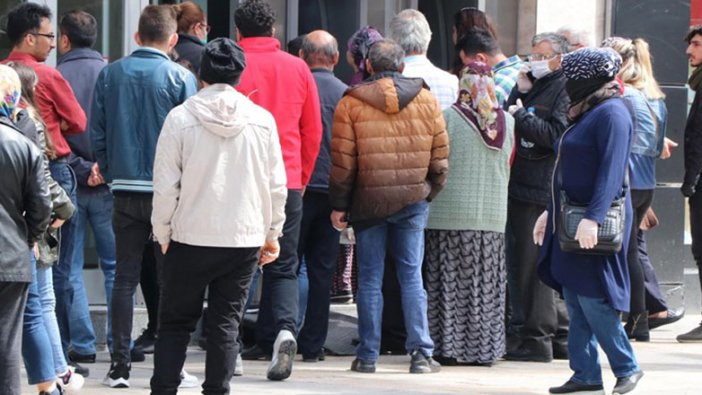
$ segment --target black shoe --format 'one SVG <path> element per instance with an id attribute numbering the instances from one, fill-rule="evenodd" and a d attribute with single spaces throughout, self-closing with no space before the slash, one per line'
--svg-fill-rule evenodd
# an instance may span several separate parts
<path id="1" fill-rule="evenodd" d="M 564 384 L 558 387 L 553 387 L 549 388 L 549 394 L 568 394 L 591 395 L 603 395 L 605 394 L 603 385 L 588 385 L 576 383 L 570 380 Z"/>
<path id="2" fill-rule="evenodd" d="M 245 350 L 241 354 L 242 360 L 271 360 L 272 356 L 272 353 L 266 353 L 262 348 L 257 345 L 255 345 Z"/>
<path id="3" fill-rule="evenodd" d="M 376 369 L 375 362 L 369 362 L 363 361 L 359 359 L 355 359 L 352 363 L 351 368 L 352 371 L 363 373 L 375 373 Z"/>
<path id="4" fill-rule="evenodd" d="M 85 378 L 87 378 L 89 375 L 90 370 L 87 368 L 80 365 L 76 362 L 71 360 L 71 361 L 66 362 L 68 366 L 73 367 L 74 372 L 79 374 Z"/>
<path id="5" fill-rule="evenodd" d="M 131 362 L 144 362 L 146 358 L 145 359 L 145 354 L 143 350 L 139 348 L 135 347 L 130 350 L 130 358 Z"/>
<path id="6" fill-rule="evenodd" d="M 39 392 L 39 395 L 63 395 L 64 393 L 59 385 L 54 390 L 50 392 L 44 391 Z"/>
<path id="7" fill-rule="evenodd" d="M 440 355 L 434 355 L 432 358 L 442 366 L 457 366 L 458 362 L 456 358 L 448 357 L 444 357 Z"/>
<path id="8" fill-rule="evenodd" d="M 138 348 L 142 350 L 144 354 L 153 354 L 155 346 L 156 338 L 156 332 L 146 329 L 141 332 L 143 333 L 134 341 L 134 348 Z"/>
<path id="9" fill-rule="evenodd" d="M 417 374 L 430 373 L 438 373 L 441 369 L 441 365 L 437 362 L 430 356 L 428 357 L 418 350 L 416 350 L 411 353 L 411 362 L 409 372 Z"/>
<path id="10" fill-rule="evenodd" d="M 684 334 L 677 336 L 677 341 L 682 343 L 697 342 L 702 342 L 702 322 L 699 326 Z"/>
<path id="11" fill-rule="evenodd" d="M 96 354 L 80 354 L 72 350 L 68 352 L 68 356 L 70 360 L 79 363 L 83 363 L 92 364 L 96 362 Z"/>
<path id="12" fill-rule="evenodd" d="M 353 295 L 352 291 L 348 290 L 350 291 L 340 291 L 330 296 L 330 303 L 333 304 L 345 304 L 352 303 L 353 301 Z"/>
<path id="13" fill-rule="evenodd" d="M 510 352 L 506 353 L 504 358 L 509 361 L 532 362 L 540 362 L 547 363 L 552 361 L 553 357 L 550 353 L 548 354 L 538 353 L 526 347 L 522 346 Z"/>
<path id="14" fill-rule="evenodd" d="M 636 388 L 637 384 L 643 376 L 645 374 L 641 371 L 633 374 L 622 378 L 617 378 L 615 386 L 613 390 L 613 395 L 620 395 L 628 393 L 632 391 Z"/>
<path id="15" fill-rule="evenodd" d="M 131 366 L 129 365 L 114 363 L 112 363 L 110 369 L 107 374 L 104 380 L 103 379 L 103 384 L 112 388 L 129 388 L 129 379 Z"/>
<path id="16" fill-rule="evenodd" d="M 636 314 L 629 314 L 625 327 L 625 331 L 629 339 L 633 339 L 639 342 L 646 342 L 650 341 L 650 334 L 648 320 L 648 312 L 644 310 L 644 312 Z"/>
<path id="17" fill-rule="evenodd" d="M 313 362 L 324 361 L 325 359 L 325 350 L 323 349 L 318 352 L 319 353 L 313 354 L 306 354 L 304 353 L 302 354 L 303 362 Z"/>
<path id="18" fill-rule="evenodd" d="M 673 323 L 678 321 L 684 317 L 685 311 L 684 309 L 672 310 L 668 309 L 666 318 L 651 318 L 649 317 L 648 321 L 650 330 L 657 328 L 661 326 Z"/>
<path id="19" fill-rule="evenodd" d="M 567 346 L 567 341 L 565 344 L 560 342 L 552 341 L 552 347 L 553 359 L 560 360 L 568 360 L 569 358 L 569 352 Z"/>

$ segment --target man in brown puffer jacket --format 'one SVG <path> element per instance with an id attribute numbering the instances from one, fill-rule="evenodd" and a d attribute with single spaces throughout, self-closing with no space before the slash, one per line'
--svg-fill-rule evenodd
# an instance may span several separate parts
<path id="1" fill-rule="evenodd" d="M 424 229 L 427 221 L 428 203 L 444 186 L 448 172 L 448 138 L 439 104 L 421 79 L 402 77 L 404 51 L 390 39 L 376 42 L 370 49 L 366 65 L 371 75 L 369 79 L 347 91 L 338 106 L 334 116 L 332 139 L 332 168 L 330 178 L 330 200 L 333 210 L 331 220 L 335 228 L 343 229 L 351 222 L 356 232 L 359 270 L 357 304 L 360 343 L 351 370 L 373 374 L 379 353 L 383 302 L 381 290 L 386 249 L 391 252 L 396 262 L 398 279 L 401 287 L 403 311 L 408 335 L 405 349 L 412 355 L 410 373 L 431 373 L 440 371 L 440 365 L 432 359 L 433 343 L 429 335 L 427 320 L 427 302 L 422 283 L 421 266 L 424 250 Z"/>

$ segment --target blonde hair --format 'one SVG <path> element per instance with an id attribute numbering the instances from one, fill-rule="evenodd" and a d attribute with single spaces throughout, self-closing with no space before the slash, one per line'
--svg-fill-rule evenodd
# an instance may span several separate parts
<path id="1" fill-rule="evenodd" d="M 665 96 L 654 77 L 648 42 L 641 38 L 631 39 L 619 37 L 610 37 L 603 41 L 602 46 L 612 48 L 622 56 L 623 66 L 618 75 L 624 83 L 633 87 L 643 92 L 648 99 L 663 99 Z"/>

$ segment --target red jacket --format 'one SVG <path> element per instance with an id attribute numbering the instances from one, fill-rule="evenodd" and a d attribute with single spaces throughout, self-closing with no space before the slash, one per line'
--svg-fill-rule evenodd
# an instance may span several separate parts
<path id="1" fill-rule="evenodd" d="M 270 37 L 252 37 L 239 40 L 239 45 L 243 48 L 246 59 L 246 67 L 241 77 L 240 84 L 235 88 L 254 102 L 272 113 L 277 125 L 287 176 L 287 188 L 292 189 L 300 189 L 307 185 L 311 177 L 319 150 L 322 133 L 320 106 L 316 84 L 308 66 L 300 59 L 280 50 L 280 44 L 277 39 Z"/>
<path id="2" fill-rule="evenodd" d="M 1 63 L 6 63 L 12 61 L 24 64 L 32 68 L 39 78 L 35 93 L 37 108 L 47 128 L 48 134 L 55 148 L 58 157 L 64 157 L 72 152 L 63 134 L 76 134 L 83 133 L 86 128 L 86 115 L 75 97 L 71 87 L 56 69 L 38 61 L 32 55 L 22 52 L 14 51 Z M 63 121 L 68 127 L 62 131 L 61 126 Z"/>

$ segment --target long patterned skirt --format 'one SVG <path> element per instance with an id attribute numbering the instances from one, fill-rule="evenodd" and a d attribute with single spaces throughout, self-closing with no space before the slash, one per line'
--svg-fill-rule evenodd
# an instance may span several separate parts
<path id="1" fill-rule="evenodd" d="M 445 359 L 454 359 L 459 363 L 491 364 L 497 359 L 503 356 L 505 349 L 505 328 L 504 324 L 506 281 L 505 254 L 505 237 L 503 233 L 484 231 L 458 231 L 428 230 L 426 234 L 425 280 L 428 296 L 428 314 L 430 334 L 435 344 L 435 355 Z"/>

